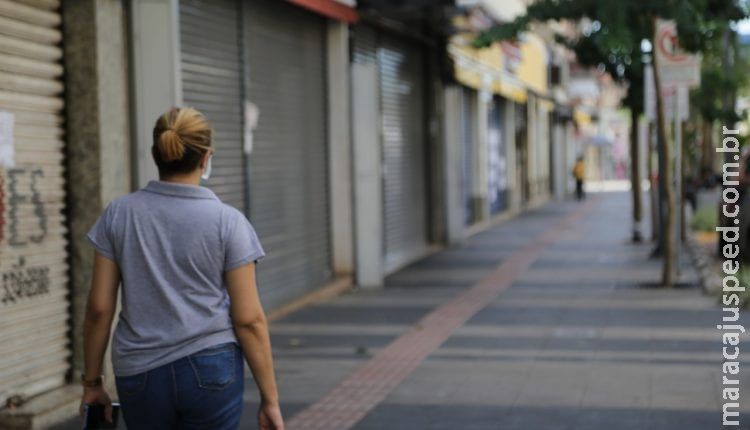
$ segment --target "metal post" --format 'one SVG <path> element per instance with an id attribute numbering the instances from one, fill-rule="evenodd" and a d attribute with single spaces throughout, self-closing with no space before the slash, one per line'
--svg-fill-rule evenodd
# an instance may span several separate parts
<path id="1" fill-rule="evenodd" d="M 682 121 L 680 109 L 680 92 L 683 90 L 679 87 L 675 89 L 674 98 L 674 109 L 673 113 L 674 119 L 674 135 L 675 155 L 674 166 L 675 172 L 674 179 L 674 184 L 676 200 L 676 208 L 679 212 L 675 218 L 674 224 L 676 233 L 674 234 L 675 242 L 675 262 L 674 266 L 675 272 L 675 281 L 679 283 L 681 254 L 682 247 L 681 234 L 682 214 L 684 210 L 683 206 L 682 187 L 682 129 L 681 125 Z"/>

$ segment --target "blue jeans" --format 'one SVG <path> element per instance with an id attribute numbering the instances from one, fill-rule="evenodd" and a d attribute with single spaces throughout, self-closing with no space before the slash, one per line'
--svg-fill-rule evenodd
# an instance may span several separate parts
<path id="1" fill-rule="evenodd" d="M 244 384 L 244 365 L 242 353 L 238 345 L 233 342 L 208 348 L 197 353 L 141 374 L 116 378 L 116 385 L 124 421 L 129 430 L 171 429 L 188 430 L 208 429 L 213 430 L 238 429 L 242 412 Z"/>

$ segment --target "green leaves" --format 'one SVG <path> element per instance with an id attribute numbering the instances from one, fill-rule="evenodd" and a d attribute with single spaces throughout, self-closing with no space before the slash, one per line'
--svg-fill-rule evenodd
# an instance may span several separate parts
<path id="1" fill-rule="evenodd" d="M 575 52 L 579 64 L 592 67 L 602 67 L 617 81 L 629 84 L 625 105 L 639 112 L 643 111 L 643 62 L 645 54 L 641 49 L 641 40 L 653 40 L 652 18 L 673 19 L 677 24 L 681 47 L 689 52 L 701 52 L 704 56 L 703 87 L 698 91 L 703 92 L 697 100 L 700 104 L 701 113 L 708 118 L 726 118 L 732 114 L 719 109 L 721 96 L 747 80 L 738 73 L 725 74 L 721 67 L 721 37 L 731 21 L 737 21 L 748 16 L 747 0 L 615 0 L 610 1 L 592 0 L 539 0 L 529 6 L 525 15 L 517 17 L 514 21 L 497 25 L 477 36 L 472 45 L 477 48 L 487 46 L 498 40 L 516 39 L 534 23 L 543 23 L 549 21 L 569 22 L 578 26 L 579 33 L 572 37 L 557 35 L 556 40 Z"/>

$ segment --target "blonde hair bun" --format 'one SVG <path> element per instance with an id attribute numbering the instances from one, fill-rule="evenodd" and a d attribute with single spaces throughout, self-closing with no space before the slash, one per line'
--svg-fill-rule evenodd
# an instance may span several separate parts
<path id="1" fill-rule="evenodd" d="M 161 135 L 159 139 L 159 149 L 164 161 L 168 162 L 182 159 L 185 152 L 185 147 L 184 143 L 176 131 L 172 129 L 166 129 Z"/>
<path id="2" fill-rule="evenodd" d="M 200 157 L 207 152 L 213 152 L 212 141 L 212 131 L 204 116 L 198 111 L 190 107 L 179 108 L 175 107 L 162 114 L 157 120 L 153 130 L 153 139 L 152 154 L 160 173 L 184 173 L 194 170 L 200 161 Z"/>

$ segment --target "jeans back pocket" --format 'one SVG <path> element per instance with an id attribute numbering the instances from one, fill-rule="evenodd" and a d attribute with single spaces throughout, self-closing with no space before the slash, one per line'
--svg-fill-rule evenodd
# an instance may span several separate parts
<path id="1" fill-rule="evenodd" d="M 233 343 L 229 343 L 205 349 L 188 357 L 190 363 L 193 369 L 200 388 L 215 390 L 220 390 L 225 388 L 233 383 L 235 379 L 235 363 L 237 352 L 237 346 Z"/>

